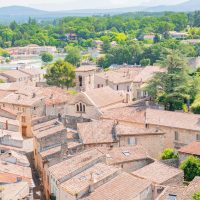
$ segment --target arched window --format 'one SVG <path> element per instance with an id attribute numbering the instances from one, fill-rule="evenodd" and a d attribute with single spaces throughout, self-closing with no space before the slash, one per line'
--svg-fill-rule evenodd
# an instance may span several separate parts
<path id="1" fill-rule="evenodd" d="M 85 105 L 83 105 L 83 113 L 85 113 Z"/>
<path id="2" fill-rule="evenodd" d="M 76 107 L 76 111 L 79 112 L 79 105 L 77 103 Z"/>
<path id="3" fill-rule="evenodd" d="M 82 112 L 82 103 L 80 103 L 80 112 Z"/>

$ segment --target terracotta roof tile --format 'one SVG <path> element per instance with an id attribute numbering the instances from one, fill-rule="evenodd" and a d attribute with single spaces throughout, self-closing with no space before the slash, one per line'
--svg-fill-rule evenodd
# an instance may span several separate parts
<path id="1" fill-rule="evenodd" d="M 148 188 L 151 187 L 151 183 L 149 181 L 140 179 L 133 176 L 127 173 L 123 172 L 123 173 L 114 178 L 101 186 L 98 188 L 87 197 L 83 198 L 85 200 L 132 200 L 139 196 L 140 194 Z"/>
<path id="2" fill-rule="evenodd" d="M 112 133 L 113 126 L 113 122 L 105 121 L 95 121 L 93 122 L 81 123 L 77 125 L 78 127 L 78 132 L 83 143 L 84 144 L 106 143 L 110 143 L 114 142 L 113 136 Z"/>
<path id="3" fill-rule="evenodd" d="M 200 156 L 200 141 L 195 141 L 195 142 L 188 144 L 190 145 L 185 146 L 178 150 L 180 153 L 190 154 Z"/>
<path id="4" fill-rule="evenodd" d="M 172 178 L 178 175 L 183 175 L 183 171 L 179 169 L 172 167 L 169 166 L 157 161 L 155 161 L 155 162 L 144 167 L 132 173 L 134 175 L 138 177 L 146 179 L 153 182 L 153 183 L 158 184 L 162 184 Z"/>

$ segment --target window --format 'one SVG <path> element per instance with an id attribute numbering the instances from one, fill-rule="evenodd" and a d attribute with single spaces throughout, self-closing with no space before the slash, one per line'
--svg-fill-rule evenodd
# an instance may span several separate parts
<path id="1" fill-rule="evenodd" d="M 83 111 L 85 114 L 85 105 L 83 105 Z"/>
<path id="2" fill-rule="evenodd" d="M 79 105 L 77 103 L 76 107 L 76 111 L 79 112 Z"/>
<path id="3" fill-rule="evenodd" d="M 176 130 L 175 132 L 175 140 L 178 141 L 179 139 L 179 134 Z"/>
<path id="4" fill-rule="evenodd" d="M 83 79 L 82 76 L 79 76 L 79 86 L 82 87 L 82 83 Z"/>
<path id="5" fill-rule="evenodd" d="M 175 195 L 169 194 L 168 196 L 168 200 L 177 200 L 177 196 Z"/>
<path id="6" fill-rule="evenodd" d="M 136 145 L 136 139 L 132 137 L 133 138 L 128 138 L 128 144 L 134 146 L 132 145 Z"/>
<path id="7" fill-rule="evenodd" d="M 199 141 L 200 141 L 200 134 L 197 134 L 196 136 L 196 140 Z"/>
<path id="8" fill-rule="evenodd" d="M 119 90 L 119 86 L 117 84 L 116 89 Z"/>
<path id="9" fill-rule="evenodd" d="M 80 103 L 80 112 L 82 112 L 82 103 Z"/>

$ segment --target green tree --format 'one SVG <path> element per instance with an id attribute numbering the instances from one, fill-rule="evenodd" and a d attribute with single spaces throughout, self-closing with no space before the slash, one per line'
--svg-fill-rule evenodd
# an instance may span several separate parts
<path id="1" fill-rule="evenodd" d="M 110 41 L 107 37 L 105 40 L 104 38 L 102 49 L 104 53 L 106 53 L 110 50 L 111 46 Z"/>
<path id="2" fill-rule="evenodd" d="M 160 156 L 162 160 L 166 160 L 176 158 L 178 158 L 178 154 L 172 149 L 168 148 L 166 149 L 162 152 Z"/>
<path id="3" fill-rule="evenodd" d="M 153 99 L 164 106 L 166 110 L 170 110 L 172 111 L 177 110 L 181 110 L 183 107 L 184 103 L 188 102 L 190 100 L 191 96 L 190 97 L 191 93 L 190 77 L 187 72 L 187 62 L 184 57 L 180 55 L 181 54 L 175 51 L 170 51 L 169 55 L 160 62 L 160 63 L 163 68 L 163 72 L 160 72 L 156 73 L 152 80 L 148 82 L 147 90 Z"/>
<path id="4" fill-rule="evenodd" d="M 180 167 L 184 172 L 184 177 L 186 181 L 192 181 L 196 176 L 200 176 L 200 159 L 196 157 L 192 156 L 189 156 L 187 159 L 182 162 Z"/>
<path id="5" fill-rule="evenodd" d="M 140 61 L 140 65 L 145 67 L 146 66 L 150 65 L 150 59 L 143 59 Z"/>
<path id="6" fill-rule="evenodd" d="M 65 61 L 69 62 L 70 63 L 75 66 L 80 66 L 81 57 L 81 53 L 79 48 L 77 47 L 73 47 L 69 46 L 65 48 L 65 49 L 67 53 L 66 58 L 65 56 Z"/>
<path id="7" fill-rule="evenodd" d="M 42 54 L 41 57 L 42 61 L 45 63 L 49 63 L 53 61 L 53 55 L 47 52 L 46 52 Z"/>
<path id="8" fill-rule="evenodd" d="M 47 65 L 46 70 L 47 68 L 47 72 L 45 76 L 45 77 L 47 81 L 47 84 L 52 85 L 54 85 L 60 87 L 67 87 L 67 89 L 70 87 L 72 87 L 74 83 L 75 73 L 75 67 L 71 64 L 63 60 L 57 60 L 55 63 Z"/>
<path id="9" fill-rule="evenodd" d="M 198 191 L 196 192 L 195 193 L 193 196 L 193 199 L 191 200 L 200 200 L 200 191 Z"/>

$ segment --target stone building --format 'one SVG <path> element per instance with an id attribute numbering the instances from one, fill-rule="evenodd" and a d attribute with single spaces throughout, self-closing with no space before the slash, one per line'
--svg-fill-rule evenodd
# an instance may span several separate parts
<path id="1" fill-rule="evenodd" d="M 88 119 L 97 119 L 101 116 L 104 111 L 105 110 L 114 107 L 119 107 L 123 105 L 125 105 L 123 97 L 109 87 L 102 87 L 104 88 L 100 88 L 89 90 L 85 92 L 81 92 L 73 96 L 69 102 L 66 111 L 66 115 L 81 117 Z"/>
<path id="2" fill-rule="evenodd" d="M 137 170 L 155 161 L 154 160 L 154 159 L 150 157 L 145 148 L 140 145 L 135 145 L 137 146 L 127 147 L 114 147 L 106 148 L 102 147 L 97 149 L 99 150 L 106 155 L 106 164 L 114 166 L 118 168 L 120 168 L 124 171 L 129 173 Z"/>
<path id="3" fill-rule="evenodd" d="M 94 89 L 94 77 L 96 70 L 97 72 L 97 67 L 93 65 L 83 65 L 78 68 L 77 67 L 75 72 L 76 76 L 76 90 L 79 91 L 86 91 L 92 89 Z"/>
<path id="4" fill-rule="evenodd" d="M 119 68 L 112 70 L 110 70 L 105 72 L 97 73 L 95 74 L 94 85 L 95 88 L 105 87 L 108 86 L 114 90 L 117 91 L 123 95 L 127 103 L 128 102 L 132 101 L 133 98 L 132 93 L 133 88 L 132 87 L 132 83 L 134 79 L 143 69 L 144 68 L 138 67 L 121 67 L 123 68 Z"/>
<path id="5" fill-rule="evenodd" d="M 134 79 L 131 87 L 133 88 L 132 91 L 133 100 L 134 99 L 138 99 L 145 98 L 149 96 L 147 90 L 146 92 L 145 88 L 147 85 L 148 81 L 152 79 L 154 75 L 158 72 L 162 72 L 165 71 L 158 66 L 146 66 Z"/>
<path id="6" fill-rule="evenodd" d="M 123 172 L 108 182 L 102 185 L 92 192 L 88 194 L 89 195 L 82 199 L 87 200 L 134 200 L 151 200 L 153 196 L 152 188 L 152 184 L 149 181 L 135 177 L 127 173 Z"/>
<path id="7" fill-rule="evenodd" d="M 29 55 L 40 55 L 45 52 L 51 53 L 52 54 L 56 53 L 57 50 L 56 47 L 50 46 L 40 46 L 35 44 L 32 44 L 28 45 L 24 47 L 16 47 L 8 48 L 7 50 L 12 56 Z"/>
<path id="8" fill-rule="evenodd" d="M 103 113 L 104 114 L 100 117 L 105 120 L 114 120 L 121 124 L 126 125 L 130 125 L 135 127 L 159 130 L 165 134 L 164 139 L 164 148 L 174 148 L 178 149 L 183 146 L 187 145 L 195 141 L 198 141 L 200 137 L 199 115 L 192 114 L 188 113 L 174 112 L 155 109 L 149 109 L 139 110 L 133 107 L 123 107 L 125 108 L 113 109 L 109 110 Z"/>
<path id="9" fill-rule="evenodd" d="M 181 161 L 185 160 L 188 156 L 194 156 L 200 158 L 200 139 L 199 141 L 195 141 L 186 146 L 183 147 L 178 150 L 180 162 Z"/>
<path id="10" fill-rule="evenodd" d="M 166 165 L 158 161 L 156 161 L 136 171 L 132 172 L 133 175 L 137 177 L 151 181 L 154 185 L 163 185 L 167 186 L 167 185 L 171 186 L 178 185 L 182 185 L 183 181 L 184 174 L 182 170 Z"/>
<path id="11" fill-rule="evenodd" d="M 188 186 L 167 186 L 165 189 L 156 199 L 157 200 L 175 199 L 179 200 L 189 200 L 193 198 L 194 193 L 200 191 L 200 178 L 198 177 L 196 177 L 193 181 L 192 180 Z"/>
<path id="12" fill-rule="evenodd" d="M 84 171 L 96 164 L 101 162 L 106 159 L 105 158 L 105 157 L 100 151 L 92 149 L 81 153 L 73 157 L 49 167 L 48 170 L 47 179 L 49 180 L 50 188 L 48 188 L 48 192 L 50 196 L 51 193 L 51 196 L 57 199 L 60 199 L 60 184 L 61 184 Z"/>

